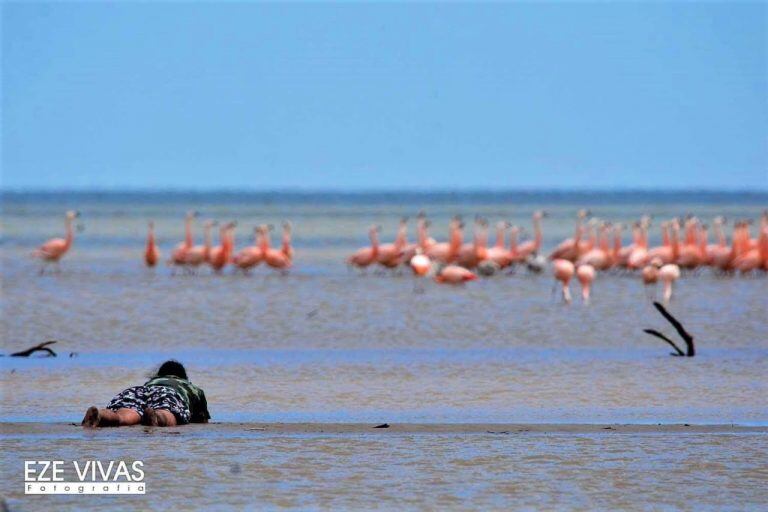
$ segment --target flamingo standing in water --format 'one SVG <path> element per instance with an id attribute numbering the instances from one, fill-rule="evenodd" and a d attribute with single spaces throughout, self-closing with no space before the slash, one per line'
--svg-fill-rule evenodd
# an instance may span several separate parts
<path id="1" fill-rule="evenodd" d="M 675 264 L 665 264 L 659 269 L 658 276 L 662 282 L 664 287 L 663 294 L 664 303 L 668 304 L 671 299 L 672 295 L 673 284 L 680 276 L 680 268 Z"/>
<path id="2" fill-rule="evenodd" d="M 193 246 L 192 223 L 194 218 L 198 216 L 198 212 L 190 211 L 185 215 L 185 239 L 174 248 L 171 254 L 171 257 L 168 263 L 175 266 L 181 266 L 186 268 L 186 257 L 187 253 Z"/>
<path id="3" fill-rule="evenodd" d="M 65 238 L 52 238 L 36 249 L 32 254 L 33 257 L 42 259 L 43 263 L 39 273 L 42 275 L 45 271 L 47 265 L 52 263 L 57 265 L 56 269 L 59 271 L 59 262 L 70 249 L 74 239 L 74 233 L 72 225 L 73 220 L 80 215 L 78 211 L 66 211 L 65 218 Z"/>
<path id="4" fill-rule="evenodd" d="M 746 238 L 744 250 L 733 260 L 732 266 L 742 274 L 746 274 L 755 270 L 766 268 L 766 261 L 768 261 L 768 228 L 766 227 L 768 221 L 764 215 L 761 221 L 761 225 L 756 245 L 749 243 L 749 237 L 748 228 L 745 227 Z"/>
<path id="5" fill-rule="evenodd" d="M 364 269 L 376 262 L 378 257 L 379 244 L 378 233 L 381 227 L 377 226 L 371 226 L 369 229 L 369 236 L 371 244 L 369 247 L 364 247 L 359 249 L 349 256 L 346 261 L 348 265 Z"/>
<path id="6" fill-rule="evenodd" d="M 663 242 L 662 246 L 658 246 L 648 250 L 646 259 L 643 263 L 655 257 L 660 258 L 664 264 L 669 264 L 676 263 L 679 255 L 679 223 L 676 219 L 667 224 L 662 223 L 663 238 Z"/>
<path id="7" fill-rule="evenodd" d="M 589 304 L 590 300 L 591 285 L 595 278 L 595 268 L 589 264 L 581 264 L 576 269 L 576 274 L 582 289 L 582 298 L 585 304 Z"/>
<path id="8" fill-rule="evenodd" d="M 505 247 L 505 232 L 510 226 L 509 222 L 502 221 L 497 223 L 496 228 L 496 241 L 494 246 L 487 249 L 486 256 L 487 259 L 497 264 L 500 269 L 506 268 L 512 264 L 513 261 L 512 252 Z"/>
<path id="9" fill-rule="evenodd" d="M 237 222 L 230 222 L 220 227 L 219 235 L 220 245 L 211 248 L 209 255 L 208 262 L 215 273 L 219 274 L 222 270 L 230 261 L 234 243 L 233 238 L 233 232 Z"/>
<path id="10" fill-rule="evenodd" d="M 397 234 L 394 242 L 390 244 L 380 244 L 377 259 L 378 263 L 386 268 L 392 269 L 395 268 L 403 262 L 404 253 L 404 249 L 407 243 L 407 217 L 403 217 L 400 222 Z"/>
<path id="11" fill-rule="evenodd" d="M 571 261 L 575 261 L 579 255 L 579 249 L 584 230 L 584 219 L 589 215 L 589 211 L 581 209 L 577 214 L 577 220 L 575 228 L 574 237 L 565 240 L 556 247 L 549 256 L 550 260 L 561 259 L 565 259 Z"/>
<path id="12" fill-rule="evenodd" d="M 283 225 L 284 231 L 284 243 L 282 249 L 275 249 L 270 247 L 270 238 L 269 233 L 273 226 L 269 226 L 263 231 L 262 242 L 262 248 L 265 263 L 270 267 L 279 270 L 284 274 L 291 267 L 292 263 L 291 259 L 288 254 L 288 251 L 292 251 L 290 244 L 290 228 L 288 222 Z M 285 243 L 286 237 L 287 233 L 287 244 Z"/>
<path id="13" fill-rule="evenodd" d="M 425 255 L 420 247 L 416 248 L 416 253 L 410 260 L 409 264 L 414 274 L 419 277 L 424 277 L 429 273 L 431 266 L 431 261 L 428 256 Z"/>
<path id="14" fill-rule="evenodd" d="M 654 258 L 642 270 L 641 276 L 645 286 L 655 285 L 657 283 L 659 276 L 659 270 L 663 264 L 660 258 Z"/>
<path id="15" fill-rule="evenodd" d="M 144 259 L 146 266 L 153 269 L 157 264 L 160 258 L 160 251 L 156 244 L 154 222 L 150 221 L 148 224 L 148 231 Z"/>
<path id="16" fill-rule="evenodd" d="M 254 231 L 254 245 L 245 247 L 233 256 L 233 264 L 241 271 L 246 274 L 263 261 L 264 255 L 261 249 L 261 234 L 259 228 L 255 226 Z"/>
<path id="17" fill-rule="evenodd" d="M 449 241 L 447 242 L 433 244 L 425 250 L 425 254 L 432 260 L 441 263 L 448 264 L 455 260 L 462 245 L 463 237 L 463 231 L 462 233 L 463 224 L 460 217 L 456 216 L 449 222 Z"/>
<path id="18" fill-rule="evenodd" d="M 487 255 L 487 232 L 488 222 L 484 219 L 478 217 L 475 222 L 475 228 L 472 243 L 463 244 L 458 253 L 456 259 L 456 263 L 463 267 L 471 269 L 476 267 L 482 261 L 486 259 Z"/>
<path id="19" fill-rule="evenodd" d="M 643 268 L 649 260 L 648 251 L 648 230 L 650 223 L 649 217 L 645 216 L 636 224 L 635 231 L 635 237 L 634 242 L 630 247 L 632 248 L 627 255 L 626 267 L 631 270 L 635 270 Z M 662 223 L 662 231 L 666 233 L 666 223 Z"/>
<path id="20" fill-rule="evenodd" d="M 439 283 L 456 285 L 477 279 L 477 276 L 469 270 L 461 266 L 451 264 L 443 267 L 437 272 L 434 279 Z"/>
<path id="21" fill-rule="evenodd" d="M 541 223 L 542 218 L 548 215 L 543 211 L 535 211 L 532 216 L 532 221 L 534 233 L 534 239 L 521 244 L 517 248 L 517 256 L 523 261 L 534 255 L 536 255 L 540 250 L 543 238 Z"/>
<path id="22" fill-rule="evenodd" d="M 607 270 L 611 265 L 611 260 L 609 248 L 608 233 L 609 227 L 607 223 L 603 223 L 600 227 L 599 243 L 599 247 L 594 247 L 579 257 L 576 262 L 577 267 L 581 265 L 588 265 L 600 270 Z"/>
<path id="23" fill-rule="evenodd" d="M 571 299 L 571 295 L 569 285 L 572 278 L 575 272 L 574 264 L 570 261 L 565 259 L 554 259 L 553 264 L 554 278 L 561 283 L 561 285 L 563 300 L 570 305 Z"/>
<path id="24" fill-rule="evenodd" d="M 184 265 L 190 269 L 195 269 L 204 263 L 208 262 L 210 257 L 211 243 L 211 229 L 218 224 L 216 221 L 209 220 L 204 223 L 203 229 L 204 231 L 204 241 L 203 245 L 196 245 L 187 250 L 184 255 Z"/>

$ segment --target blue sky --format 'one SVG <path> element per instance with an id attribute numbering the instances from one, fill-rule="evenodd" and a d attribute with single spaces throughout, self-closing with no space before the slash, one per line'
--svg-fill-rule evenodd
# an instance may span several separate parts
<path id="1" fill-rule="evenodd" d="M 656 188 L 768 189 L 768 9 L 765 3 L 662 3 L 645 4 L 567 3 L 472 4 L 252 4 L 238 3 L 2 4 L 2 182 L 4 188 L 147 188 L 348 189 L 574 188 L 585 189 Z"/>

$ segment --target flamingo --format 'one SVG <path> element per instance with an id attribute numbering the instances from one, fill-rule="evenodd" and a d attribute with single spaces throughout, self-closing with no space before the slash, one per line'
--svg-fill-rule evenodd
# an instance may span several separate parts
<path id="1" fill-rule="evenodd" d="M 732 266 L 742 274 L 746 274 L 755 270 L 766 268 L 766 258 L 768 258 L 768 241 L 765 240 L 768 235 L 766 228 L 766 219 L 763 217 L 759 234 L 755 245 L 749 241 L 749 237 L 748 228 L 745 227 L 746 237 L 745 246 L 745 250 L 734 259 Z"/>
<path id="2" fill-rule="evenodd" d="M 609 228 L 607 223 L 603 223 L 600 227 L 599 243 L 600 247 L 596 247 L 591 249 L 579 257 L 576 262 L 576 266 L 587 265 L 600 270 L 607 270 L 611 265 L 611 260 L 609 248 L 608 233 Z"/>
<path id="3" fill-rule="evenodd" d="M 378 233 L 381 227 L 377 226 L 371 226 L 369 229 L 369 236 L 371 244 L 369 247 L 364 247 L 359 249 L 349 256 L 346 261 L 349 266 L 357 267 L 362 269 L 366 268 L 377 261 L 379 248 L 379 244 Z"/>
<path id="4" fill-rule="evenodd" d="M 589 215 L 589 211 L 582 209 L 577 214 L 577 220 L 575 228 L 574 237 L 565 240 L 556 247 L 549 256 L 549 259 L 553 260 L 558 259 L 565 259 L 571 261 L 575 261 L 579 255 L 579 248 L 584 229 L 583 223 L 585 218 Z"/>
<path id="5" fill-rule="evenodd" d="M 462 245 L 463 234 L 462 230 L 463 224 L 460 217 L 456 216 L 449 222 L 449 242 L 437 243 L 432 245 L 425 250 L 425 254 L 432 260 L 438 262 L 447 264 L 455 260 Z"/>
<path id="6" fill-rule="evenodd" d="M 441 268 L 437 273 L 434 278 L 436 282 L 440 283 L 456 285 L 477 279 L 477 276 L 469 270 L 463 267 L 454 264 L 450 264 Z"/>
<path id="7" fill-rule="evenodd" d="M 726 220 L 721 216 L 719 216 L 714 219 L 712 224 L 713 234 L 717 240 L 717 243 L 713 244 L 708 244 L 706 247 L 706 261 L 708 265 L 715 266 L 715 261 L 717 260 L 721 261 L 729 255 L 730 249 L 727 245 L 727 241 L 723 227 Z"/>
<path id="8" fill-rule="evenodd" d="M 233 221 L 220 227 L 219 235 L 220 245 L 211 248 L 209 254 L 208 263 L 216 274 L 221 273 L 222 269 L 230 262 L 231 255 L 233 247 L 233 231 L 237 223 Z"/>
<path id="9" fill-rule="evenodd" d="M 262 251 L 264 255 L 264 260 L 267 265 L 272 268 L 277 269 L 284 273 L 291 267 L 292 263 L 289 257 L 283 249 L 275 249 L 270 247 L 270 238 L 269 233 L 273 228 L 271 225 L 263 229 L 262 242 Z M 289 238 L 288 247 L 290 250 L 290 240 Z"/>
<path id="10" fill-rule="evenodd" d="M 425 276 L 429 273 L 431 266 L 431 261 L 428 256 L 425 255 L 420 247 L 416 248 L 416 253 L 410 260 L 409 264 L 415 276 L 421 277 Z"/>
<path id="11" fill-rule="evenodd" d="M 378 251 L 377 262 L 384 267 L 392 269 L 398 266 L 403 260 L 405 246 L 407 242 L 406 236 L 407 234 L 407 217 L 403 217 L 400 221 L 399 228 L 394 242 L 390 244 L 381 244 Z"/>
<path id="12" fill-rule="evenodd" d="M 657 256 L 666 264 L 676 263 L 679 255 L 679 223 L 676 219 L 665 225 L 662 225 L 663 235 L 664 233 L 662 246 L 658 246 L 648 250 L 646 258 L 649 260 Z"/>
<path id="13" fill-rule="evenodd" d="M 680 276 L 680 268 L 675 264 L 665 264 L 659 269 L 658 274 L 659 279 L 663 282 L 664 289 L 663 293 L 664 303 L 667 304 L 671 301 L 673 284 Z"/>
<path id="14" fill-rule="evenodd" d="M 478 263 L 484 260 L 487 255 L 487 228 L 488 224 L 486 220 L 478 217 L 475 222 L 475 228 L 472 243 L 463 244 L 457 254 L 456 261 L 460 266 L 471 269 L 476 267 Z"/>
<path id="15" fill-rule="evenodd" d="M 649 260 L 648 249 L 648 230 L 650 222 L 648 217 L 643 217 L 636 225 L 635 240 L 627 257 L 626 266 L 631 270 L 635 270 L 643 268 Z M 667 226 L 666 222 L 662 222 L 662 231 L 666 233 Z"/>
<path id="16" fill-rule="evenodd" d="M 57 265 L 57 270 L 59 262 L 71 248 L 74 238 L 74 233 L 72 225 L 73 220 L 81 214 L 77 211 L 71 210 L 66 212 L 65 217 L 65 238 L 52 238 L 36 249 L 32 254 L 33 257 L 42 259 L 43 263 L 39 273 L 42 275 L 45 271 L 47 264 L 53 263 Z"/>
<path id="17" fill-rule="evenodd" d="M 522 260 L 528 259 L 529 257 L 538 253 L 541 247 L 543 237 L 541 225 L 541 219 L 547 215 L 545 211 L 535 211 L 532 216 L 532 221 L 534 232 L 534 239 L 521 244 L 517 248 L 518 257 Z"/>
<path id="18" fill-rule="evenodd" d="M 282 245 L 281 249 L 288 259 L 292 262 L 294 255 L 294 249 L 292 245 L 292 224 L 288 221 L 283 222 L 283 226 Z"/>
<path id="19" fill-rule="evenodd" d="M 156 244 L 154 225 L 153 221 L 148 222 L 148 232 L 144 257 L 145 263 L 147 267 L 151 268 L 155 267 L 160 258 L 160 251 Z"/>
<path id="20" fill-rule="evenodd" d="M 554 278 L 561 283 L 563 300 L 570 305 L 571 297 L 569 286 L 570 282 L 574 274 L 575 270 L 574 264 L 569 260 L 558 258 L 553 261 Z"/>
<path id="21" fill-rule="evenodd" d="M 590 300 L 590 295 L 591 285 L 595 278 L 595 268 L 589 264 L 582 264 L 576 267 L 576 274 L 582 289 L 582 298 L 585 304 L 589 304 Z"/>
<path id="22" fill-rule="evenodd" d="M 694 269 L 704 263 L 706 257 L 702 249 L 701 240 L 704 236 L 702 227 L 696 218 L 689 218 L 685 224 L 685 241 L 679 249 L 679 253 L 676 262 L 679 267 L 686 269 Z M 706 241 L 703 245 L 706 246 Z"/>
<path id="23" fill-rule="evenodd" d="M 203 245 L 197 245 L 190 248 L 184 253 L 184 264 L 189 268 L 197 268 L 202 264 L 208 262 L 210 256 L 211 244 L 211 228 L 219 223 L 215 222 L 217 221 L 209 220 L 204 223 L 204 241 Z"/>
<path id="24" fill-rule="evenodd" d="M 194 218 L 198 216 L 198 212 L 194 211 L 189 211 L 185 217 L 185 237 L 184 241 L 180 243 L 173 249 L 169 263 L 176 266 L 182 266 L 186 265 L 186 254 L 193 246 L 192 223 Z"/>
<path id="25" fill-rule="evenodd" d="M 261 234 L 259 228 L 255 226 L 254 231 L 254 245 L 245 247 L 233 256 L 233 264 L 244 273 L 248 273 L 251 269 L 255 267 L 263 261 L 264 256 L 260 246 L 261 243 L 260 238 Z"/>
<path id="26" fill-rule="evenodd" d="M 513 261 L 511 252 L 505 246 L 505 232 L 510 226 L 509 222 L 502 221 L 497 223 L 496 228 L 496 241 L 494 246 L 487 249 L 486 258 L 491 261 L 497 264 L 500 269 L 505 268 L 512 264 Z"/>

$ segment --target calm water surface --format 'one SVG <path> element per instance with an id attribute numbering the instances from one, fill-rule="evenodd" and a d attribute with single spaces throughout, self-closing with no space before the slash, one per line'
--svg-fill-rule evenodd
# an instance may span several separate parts
<path id="1" fill-rule="evenodd" d="M 506 274 L 456 289 L 427 283 L 419 294 L 411 276 L 360 276 L 345 269 L 343 255 L 366 243 L 366 226 L 382 223 L 384 240 L 392 239 L 398 218 L 425 209 L 433 221 L 433 235 L 444 240 L 448 218 L 457 213 L 514 221 L 530 230 L 530 213 L 545 208 L 544 245 L 548 249 L 572 232 L 575 210 L 587 206 L 598 217 L 627 223 L 647 212 L 659 220 L 692 212 L 709 222 L 715 215 L 756 218 L 768 204 L 768 195 L 644 194 L 293 195 L 183 194 L 39 195 L 7 194 L 3 197 L 1 349 L 5 354 L 53 337 L 62 358 L 0 359 L 2 421 L 79 421 L 88 404 L 105 404 L 118 390 L 140 383 L 163 358 L 176 357 L 186 363 L 193 381 L 205 388 L 214 418 L 219 421 L 390 422 L 454 423 L 459 422 L 768 424 L 768 278 L 724 278 L 705 273 L 681 278 L 671 307 L 697 339 L 699 355 L 693 359 L 672 358 L 663 344 L 641 332 L 647 326 L 672 331 L 650 305 L 636 276 L 600 275 L 596 281 L 592 305 L 563 306 L 552 294 L 551 275 Z M 465 434 L 432 434 L 391 436 L 227 434 L 221 443 L 213 443 L 198 430 L 135 440 L 136 433 L 86 436 L 77 429 L 46 438 L 44 434 L 2 438 L 17 460 L 49 451 L 67 457 L 88 454 L 150 454 L 157 469 L 167 468 L 157 486 L 183 486 L 178 465 L 212 479 L 229 504 L 258 502 L 270 507 L 361 509 L 375 500 L 383 508 L 461 508 L 471 503 L 484 508 L 503 508 L 509 503 L 532 508 L 756 508 L 767 501 L 757 482 L 766 480 L 766 434 L 628 434 L 621 436 L 563 433 L 497 437 Z M 277 276 L 260 267 L 252 276 L 172 276 L 166 267 L 148 273 L 140 263 L 147 220 L 154 219 L 164 254 L 183 237 L 182 214 L 193 207 L 206 218 L 239 221 L 238 245 L 242 245 L 255 223 L 294 221 L 297 259 L 289 276 Z M 28 254 L 39 242 L 62 233 L 62 212 L 71 206 L 81 210 L 83 227 L 59 274 L 40 277 Z M 191 490 L 178 493 L 176 503 L 209 499 Z M 234 462 L 243 472 L 225 481 Z M 715 484 L 720 492 L 702 497 Z M 187 454 L 180 463 L 173 449 Z M 658 221 L 651 242 L 659 240 Z"/>

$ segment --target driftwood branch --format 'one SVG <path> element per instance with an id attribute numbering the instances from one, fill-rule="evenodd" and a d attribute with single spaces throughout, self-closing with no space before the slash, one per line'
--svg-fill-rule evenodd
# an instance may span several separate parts
<path id="1" fill-rule="evenodd" d="M 651 329 L 644 329 L 644 332 L 657 337 L 663 340 L 673 347 L 676 352 L 671 355 L 678 356 L 684 356 L 685 354 L 674 342 L 663 334 L 655 330 Z"/>
<path id="2" fill-rule="evenodd" d="M 692 358 L 695 354 L 694 340 L 692 335 L 686 331 L 682 324 L 670 313 L 666 309 L 663 305 L 657 302 L 653 303 L 656 308 L 671 324 L 686 344 L 687 349 L 686 356 Z"/>
<path id="3" fill-rule="evenodd" d="M 48 353 L 48 357 L 55 357 L 58 355 L 52 349 L 48 348 L 48 344 L 49 345 L 56 343 L 55 339 L 38 344 L 26 350 L 10 354 L 13 357 L 28 357 L 35 352 L 39 351 Z"/>
<path id="4" fill-rule="evenodd" d="M 661 304 L 657 302 L 653 302 L 654 306 L 659 312 L 674 328 L 686 344 L 686 349 L 685 353 L 675 342 L 657 330 L 651 329 L 644 329 L 644 332 L 659 338 L 663 340 L 675 349 L 675 353 L 670 355 L 692 357 L 695 355 L 695 350 L 693 336 L 687 332 L 681 323 Z"/>

